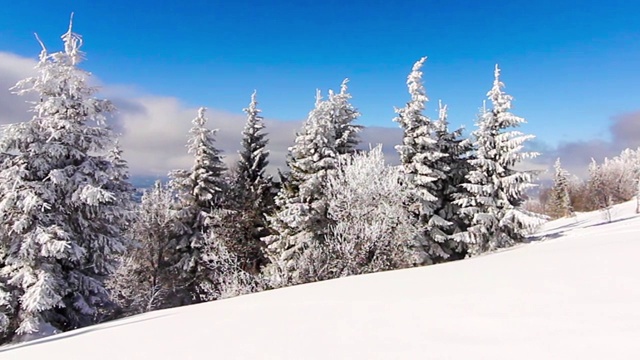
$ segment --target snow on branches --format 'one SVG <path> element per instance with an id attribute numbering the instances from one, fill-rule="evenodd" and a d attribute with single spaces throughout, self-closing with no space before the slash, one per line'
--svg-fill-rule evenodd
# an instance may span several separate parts
<path id="1" fill-rule="evenodd" d="M 523 144 L 535 136 L 508 129 L 524 123 L 524 119 L 515 115 L 510 112 L 512 97 L 503 91 L 504 84 L 500 80 L 500 69 L 496 64 L 493 86 L 487 95 L 492 107 L 483 110 L 477 123 L 477 129 L 472 133 L 475 151 L 474 158 L 469 161 L 472 167 L 463 186 L 469 193 L 456 202 L 462 207 L 461 212 L 468 220 L 469 228 L 458 236 L 460 240 L 467 243 L 471 254 L 476 254 L 512 245 L 521 241 L 539 225 L 543 222 L 542 217 L 521 208 L 526 190 L 532 188 L 533 172 L 516 170 L 516 166 L 524 160 L 539 155 L 533 152 L 522 152 Z"/>
<path id="2" fill-rule="evenodd" d="M 39 100 L 32 103 L 33 119 L 22 123 L 8 125 L 0 142 L 0 151 L 3 155 L 0 167 L 0 238 L 3 267 L 0 271 L 1 284 L 11 293 L 9 316 L 17 327 L 8 329 L 9 333 L 22 334 L 37 333 L 48 326 L 64 331 L 96 322 L 100 308 L 109 302 L 109 295 L 102 282 L 114 271 L 116 257 L 124 251 L 126 243 L 123 232 L 131 217 L 130 206 L 131 193 L 126 162 L 120 156 L 113 131 L 106 125 L 107 115 L 114 110 L 112 102 L 94 97 L 97 90 L 87 84 L 90 75 L 77 67 L 82 60 L 82 38 L 73 32 L 71 23 L 69 29 L 62 37 L 65 51 L 50 53 L 43 47 L 36 69 L 36 75 L 18 82 L 14 89 L 18 95 L 35 94 Z"/>
<path id="3" fill-rule="evenodd" d="M 214 221 L 213 212 L 219 208 L 226 185 L 223 176 L 225 169 L 220 150 L 215 146 L 215 135 L 217 130 L 209 130 L 206 126 L 205 108 L 200 108 L 189 132 L 190 136 L 187 143 L 188 152 L 193 156 L 194 161 L 190 170 L 175 170 L 170 173 L 170 187 L 177 195 L 176 218 L 181 223 L 184 231 L 176 236 L 177 259 L 171 260 L 177 271 L 182 274 L 180 287 L 184 289 L 183 303 L 188 304 L 199 297 L 198 290 L 199 282 L 206 278 L 206 270 L 202 264 L 202 251 L 206 245 L 207 235 Z"/>
<path id="4" fill-rule="evenodd" d="M 409 208 L 422 226 L 421 245 L 429 255 L 428 262 L 442 261 L 453 255 L 457 258 L 463 255 L 463 251 L 453 238 L 453 234 L 460 231 L 463 224 L 457 213 L 458 206 L 454 204 L 455 194 L 461 190 L 459 187 L 468 169 L 466 156 L 470 149 L 469 143 L 461 139 L 462 129 L 449 133 L 446 108 L 440 105 L 439 120 L 433 121 L 424 113 L 428 99 L 422 80 L 422 69 L 426 56 L 414 64 L 413 68 L 407 79 L 407 85 L 411 98 L 404 108 L 396 109 L 397 117 L 393 120 L 398 122 L 403 130 L 403 144 L 396 146 L 400 156 L 407 186 L 412 190 L 412 197 L 408 201 Z"/>
<path id="5" fill-rule="evenodd" d="M 287 164 L 290 169 L 275 200 L 277 210 L 274 216 L 270 218 L 271 227 L 276 233 L 267 240 L 269 244 L 268 252 L 274 266 L 278 267 L 285 272 L 291 271 L 296 259 L 300 254 L 305 243 L 309 241 L 320 241 L 328 232 L 331 221 L 327 216 L 327 200 L 325 195 L 326 181 L 336 169 L 340 155 L 353 153 L 358 142 L 357 135 L 361 127 L 352 123 L 359 115 L 350 103 L 345 80 L 342 84 L 340 93 L 329 92 L 328 100 L 322 100 L 319 90 L 316 97 L 316 106 L 310 113 L 301 130 L 297 135 L 293 146 L 289 148 Z"/>

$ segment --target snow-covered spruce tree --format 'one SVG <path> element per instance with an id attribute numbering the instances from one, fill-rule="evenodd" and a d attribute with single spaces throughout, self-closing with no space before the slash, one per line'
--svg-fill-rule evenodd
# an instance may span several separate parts
<path id="1" fill-rule="evenodd" d="M 438 151 L 435 135 L 436 128 L 434 123 L 424 112 L 428 100 L 422 80 L 422 67 L 427 57 L 423 57 L 415 63 L 407 80 L 408 89 L 411 99 L 404 107 L 396 110 L 397 116 L 393 121 L 398 122 L 403 131 L 403 144 L 395 147 L 400 154 L 402 166 L 406 176 L 406 184 L 411 190 L 411 198 L 407 198 L 407 205 L 422 229 L 418 242 L 427 256 L 423 259 L 422 263 L 427 264 L 447 258 L 449 254 L 445 248 L 448 238 L 439 228 L 452 226 L 448 220 L 434 217 L 438 199 L 435 194 L 437 190 L 436 179 L 445 178 L 446 174 L 435 168 L 436 162 L 442 163 L 447 154 Z"/>
<path id="2" fill-rule="evenodd" d="M 358 126 L 351 123 L 357 117 L 348 101 L 349 97 L 346 91 L 346 83 L 344 83 L 340 94 L 330 94 L 329 99 L 323 102 L 318 91 L 315 107 L 310 113 L 288 154 L 287 164 L 290 170 L 275 199 L 276 211 L 270 219 L 271 229 L 276 233 L 267 239 L 268 245 L 267 254 L 271 261 L 270 274 L 278 273 L 279 283 L 283 285 L 308 281 L 298 276 L 301 264 L 297 261 L 309 242 L 323 242 L 324 236 L 328 233 L 331 222 L 327 215 L 328 205 L 325 194 L 326 182 L 330 174 L 336 171 L 339 156 L 353 152 L 357 142 L 356 134 L 359 130 Z"/>
<path id="3" fill-rule="evenodd" d="M 238 256 L 243 269 L 256 273 L 266 262 L 263 252 L 264 245 L 262 238 L 269 234 L 266 216 L 271 210 L 273 206 L 272 191 L 273 183 L 271 177 L 264 173 L 268 164 L 269 151 L 265 149 L 268 142 L 263 119 L 257 106 L 256 92 L 253 92 L 249 106 L 243 110 L 247 115 L 247 121 L 242 134 L 242 148 L 239 152 L 239 158 L 232 183 L 229 187 L 232 193 L 230 211 L 226 214 L 230 221 L 225 221 L 231 229 L 230 234 L 232 238 L 227 240 L 227 247 Z"/>
<path id="4" fill-rule="evenodd" d="M 31 120 L 7 126 L 0 142 L 0 152 L 4 154 L 0 170 L 0 240 L 2 251 L 1 285 L 10 293 L 10 313 L 5 315 L 11 320 L 4 337 L 17 339 L 45 331 L 66 331 L 97 322 L 99 310 L 110 302 L 109 295 L 103 284 L 105 280 L 115 269 L 115 257 L 123 252 L 127 243 L 123 234 L 131 215 L 128 205 L 131 194 L 127 179 L 127 168 L 117 149 L 110 156 L 106 154 L 114 144 L 115 135 L 105 123 L 107 114 L 114 109 L 111 101 L 95 98 L 96 89 L 87 85 L 89 73 L 77 68 L 82 59 L 81 37 L 72 32 L 72 26 L 62 37 L 65 51 L 50 53 L 43 47 L 36 69 L 37 74 L 18 83 L 15 88 L 18 94 L 36 94 L 39 100 L 33 103 L 34 116 Z"/>
<path id="5" fill-rule="evenodd" d="M 455 235 L 466 230 L 466 224 L 460 213 L 460 207 L 456 202 L 466 191 L 461 185 L 466 182 L 466 176 L 471 168 L 469 162 L 472 149 L 471 141 L 462 137 L 464 128 L 459 128 L 453 131 L 449 131 L 449 126 L 446 106 L 439 102 L 439 118 L 434 124 L 435 149 L 437 153 L 447 155 L 442 157 L 436 157 L 430 165 L 434 170 L 437 179 L 431 183 L 432 191 L 436 198 L 433 213 L 428 223 L 430 237 L 441 243 L 448 256 L 445 260 L 456 260 L 466 257 L 466 245 L 458 241 Z"/>
<path id="6" fill-rule="evenodd" d="M 326 181 L 330 172 L 335 171 L 338 155 L 335 149 L 335 129 L 327 113 L 327 101 L 322 101 L 318 92 L 315 108 L 310 113 L 288 154 L 287 163 L 290 170 L 282 188 L 275 198 L 277 212 L 270 218 L 271 228 L 276 233 L 267 239 L 268 245 L 267 254 L 271 261 L 271 267 L 279 270 L 285 278 L 281 280 L 282 284 L 304 282 L 303 278 L 298 281 L 296 261 L 304 250 L 305 242 L 319 242 L 328 230 L 329 222 L 327 215 L 327 202 L 324 193 Z"/>
<path id="7" fill-rule="evenodd" d="M 202 266 L 202 250 L 205 245 L 206 236 L 215 220 L 211 215 L 214 210 L 219 208 L 225 188 L 223 175 L 225 168 L 220 151 L 215 146 L 215 130 L 206 129 L 205 108 L 199 108 L 197 117 L 192 121 L 193 125 L 190 131 L 190 137 L 187 144 L 188 152 L 194 156 L 194 163 L 190 170 L 175 170 L 170 173 L 170 187 L 177 197 L 176 212 L 177 220 L 181 223 L 185 230 L 175 238 L 175 244 L 177 251 L 177 258 L 172 261 L 180 275 L 179 286 L 184 292 L 177 301 L 182 305 L 200 301 L 199 290 L 199 283 L 207 280 L 206 268 Z"/>
<path id="8" fill-rule="evenodd" d="M 173 207 L 173 197 L 170 190 L 157 181 L 152 188 L 144 192 L 136 212 L 136 219 L 128 231 L 129 235 L 133 241 L 116 272 L 108 282 L 108 286 L 112 294 L 113 300 L 117 302 L 124 316 L 145 312 L 177 305 L 171 302 L 176 298 L 174 290 L 179 287 L 177 279 L 178 273 L 171 262 L 175 257 L 176 246 L 172 241 L 178 233 L 183 233 L 182 224 L 177 221 Z"/>
<path id="9" fill-rule="evenodd" d="M 326 196 L 329 203 L 328 215 L 333 223 L 323 243 L 315 242 L 309 244 L 309 248 L 301 255 L 299 270 L 301 277 L 311 281 L 317 281 L 354 275 L 410 267 L 423 257 L 413 243 L 419 231 L 416 223 L 403 204 L 407 196 L 408 187 L 402 185 L 403 172 L 400 167 L 392 167 L 385 164 L 382 150 L 379 146 L 367 152 L 341 157 L 337 171 L 330 175 L 327 182 Z"/>
<path id="10" fill-rule="evenodd" d="M 469 192 L 456 202 L 461 206 L 461 213 L 467 218 L 468 230 L 455 236 L 467 243 L 470 255 L 475 255 L 500 248 L 507 247 L 524 240 L 526 236 L 544 221 L 540 215 L 523 210 L 520 206 L 523 201 L 526 190 L 536 186 L 531 183 L 534 173 L 530 171 L 521 171 L 514 168 L 524 159 L 535 157 L 537 153 L 521 151 L 524 143 L 534 136 L 507 129 L 518 126 L 526 121 L 510 112 L 512 97 L 503 92 L 504 84 L 499 80 L 500 70 L 496 64 L 494 84 L 487 95 L 492 105 L 491 109 L 484 109 L 477 124 L 478 128 L 472 134 L 474 140 L 475 156 L 469 161 L 473 168 L 467 176 L 467 183 L 461 185 Z"/>
<path id="11" fill-rule="evenodd" d="M 550 191 L 548 203 L 549 203 L 548 215 L 554 218 L 559 218 L 571 216 L 573 213 L 569 191 L 569 181 L 567 172 L 563 169 L 559 157 L 554 164 L 555 175 L 554 173 L 554 184 Z"/>
<path id="12" fill-rule="evenodd" d="M 356 148 L 360 142 L 358 134 L 362 129 L 362 126 L 353 124 L 360 115 L 359 113 L 350 102 L 352 96 L 348 93 L 348 89 L 347 85 L 349 80 L 345 79 L 342 83 L 340 93 L 334 93 L 331 89 L 329 92 L 328 101 L 330 105 L 329 114 L 331 121 L 334 125 L 336 142 L 335 147 L 338 154 L 349 154 L 355 152 Z"/>
<path id="13" fill-rule="evenodd" d="M 256 91 L 251 95 L 251 101 L 248 108 L 242 109 L 247 115 L 247 121 L 244 129 L 242 133 L 243 137 L 241 142 L 242 148 L 239 152 L 240 157 L 238 164 L 237 172 L 242 176 L 239 181 L 243 182 L 249 191 L 259 197 L 265 192 L 264 180 L 269 178 L 264 173 L 269 162 L 268 159 L 269 151 L 265 149 L 268 142 L 266 135 L 263 131 L 265 127 L 263 117 L 260 115 L 261 111 L 257 106 Z"/>

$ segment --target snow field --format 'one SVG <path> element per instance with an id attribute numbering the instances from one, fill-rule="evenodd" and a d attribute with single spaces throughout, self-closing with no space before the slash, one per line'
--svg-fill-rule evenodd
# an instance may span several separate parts
<path id="1" fill-rule="evenodd" d="M 187 307 L 158 311 L 70 332 L 0 350 L 0 359 L 189 359 L 216 357 L 228 359 L 256 358 L 267 359 L 396 359 L 406 358 L 451 359 L 629 359 L 640 357 L 640 269 L 636 256 L 640 251 L 640 218 L 634 214 L 635 202 L 615 206 L 613 222 L 605 224 L 601 213 L 581 213 L 574 219 L 563 219 L 548 223 L 538 234 L 544 239 L 499 252 L 446 264 L 366 275 L 298 286 Z"/>

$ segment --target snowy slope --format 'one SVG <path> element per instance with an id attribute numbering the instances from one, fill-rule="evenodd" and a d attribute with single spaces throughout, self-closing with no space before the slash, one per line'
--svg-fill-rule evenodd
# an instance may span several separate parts
<path id="1" fill-rule="evenodd" d="M 0 350 L 0 359 L 207 359 L 211 358 L 302 359 L 404 359 L 411 358 L 438 359 L 640 359 L 640 217 L 634 215 L 635 202 L 615 206 L 613 223 L 605 224 L 601 213 L 579 214 L 576 219 L 564 219 L 549 223 L 541 233 L 546 239 L 493 254 L 448 264 L 348 278 L 267 292 L 211 303 L 150 313 L 83 329 Z"/>

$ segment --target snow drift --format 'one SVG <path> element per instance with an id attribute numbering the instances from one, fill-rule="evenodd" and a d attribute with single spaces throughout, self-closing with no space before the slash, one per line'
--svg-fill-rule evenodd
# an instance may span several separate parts
<path id="1" fill-rule="evenodd" d="M 607 224 L 600 212 L 586 213 L 549 223 L 531 243 L 488 255 L 446 264 L 341 279 L 271 291 L 205 304 L 153 312 L 0 349 L 0 359 L 188 359 L 192 358 L 365 359 L 385 358 L 470 359 L 627 359 L 640 357 L 640 268 L 637 257 L 640 252 L 640 217 L 634 214 L 635 201 L 613 207 L 613 221 Z"/>

